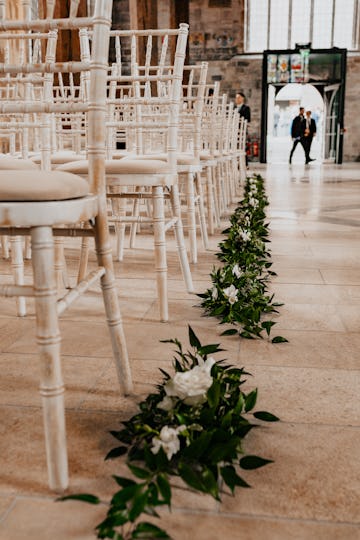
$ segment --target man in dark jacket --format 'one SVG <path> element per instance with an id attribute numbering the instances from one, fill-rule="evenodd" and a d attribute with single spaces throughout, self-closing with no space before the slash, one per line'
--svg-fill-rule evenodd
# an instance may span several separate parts
<path id="1" fill-rule="evenodd" d="M 305 121 L 304 114 L 304 108 L 300 107 L 299 111 L 299 115 L 294 118 L 292 123 L 291 130 L 291 136 L 293 140 L 293 146 L 290 153 L 289 160 L 290 165 L 291 163 L 293 154 L 299 142 L 300 142 L 304 149 L 305 155 L 306 157 L 306 152 L 304 144 Z"/>
<path id="2" fill-rule="evenodd" d="M 310 158 L 310 150 L 313 138 L 316 133 L 316 125 L 315 121 L 311 116 L 311 111 L 306 111 L 305 120 L 305 126 L 303 140 L 303 146 L 305 151 L 306 165 L 315 159 Z"/>
<path id="3" fill-rule="evenodd" d="M 250 123 L 251 119 L 251 113 L 250 108 L 249 106 L 245 104 L 246 97 L 245 96 L 242 92 L 238 92 L 235 97 L 235 106 L 240 116 L 247 120 L 247 123 Z M 248 157 L 247 153 L 245 154 L 246 166 L 248 166 Z"/>
<path id="4" fill-rule="evenodd" d="M 240 92 L 236 94 L 235 100 L 235 104 L 239 113 L 241 117 L 244 117 L 250 124 L 251 118 L 251 113 L 250 108 L 249 106 L 245 104 L 246 97 L 245 96 L 242 92 Z"/>

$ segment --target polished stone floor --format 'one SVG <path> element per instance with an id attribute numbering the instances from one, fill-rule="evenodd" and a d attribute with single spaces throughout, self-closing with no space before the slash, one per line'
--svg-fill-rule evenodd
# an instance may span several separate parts
<path id="1" fill-rule="evenodd" d="M 154 287 L 150 237 L 139 238 L 137 249 L 126 251 L 125 262 L 116 264 L 119 293 L 135 382 L 136 396 L 126 399 L 119 394 L 106 328 L 103 321 L 101 297 L 96 287 L 67 312 L 61 322 L 64 377 L 65 381 L 71 492 L 94 492 L 106 500 L 115 489 L 110 475 L 123 472 L 121 461 L 103 462 L 104 455 L 114 444 L 108 431 L 136 410 L 136 402 L 158 381 L 157 368 L 171 366 L 171 346 L 158 340 L 175 337 L 186 342 L 188 322 L 204 343 L 221 342 L 232 362 L 248 369 L 254 375 L 248 386 L 258 386 L 260 408 L 269 410 L 281 418 L 281 422 L 252 431 L 246 441 L 246 451 L 272 459 L 275 463 L 243 475 L 254 486 L 249 490 L 239 490 L 234 498 L 225 496 L 221 505 L 206 497 L 179 491 L 175 493 L 172 514 L 164 513 L 161 523 L 176 540 L 354 540 L 360 538 L 360 409 L 359 405 L 360 313 L 360 164 L 312 166 L 279 164 L 255 169 L 266 177 L 269 196 L 273 260 L 278 276 L 272 284 L 277 299 L 285 303 L 278 318 L 277 331 L 289 339 L 289 343 L 274 345 L 266 341 L 241 341 L 236 337 L 219 337 L 220 329 L 214 320 L 204 318 L 197 306 L 197 297 L 184 292 L 173 240 L 169 241 L 170 323 L 159 323 Z M 47 487 L 40 403 L 37 391 L 38 369 L 34 335 L 33 306 L 29 303 L 29 315 L 23 319 L 16 318 L 14 300 L 0 299 L 0 310 L 0 540 L 89 540 L 95 537 L 92 531 L 104 514 L 104 507 L 94 507 L 75 502 L 58 503 Z M 219 235 L 210 240 L 212 251 L 201 253 L 193 272 L 196 290 L 200 293 L 207 286 Z M 76 250 L 69 244 L 67 255 L 71 274 L 76 270 Z M 8 263 L 0 261 L 1 280 L 9 276 Z"/>

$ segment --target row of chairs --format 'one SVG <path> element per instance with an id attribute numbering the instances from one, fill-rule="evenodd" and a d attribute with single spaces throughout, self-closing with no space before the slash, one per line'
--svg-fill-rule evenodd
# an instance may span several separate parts
<path id="1" fill-rule="evenodd" d="M 219 86 L 206 84 L 207 64 L 184 66 L 188 27 L 185 23 L 175 30 L 111 31 L 111 0 L 96 0 L 93 17 L 77 17 L 78 1 L 71 0 L 69 18 L 54 19 L 55 1 L 48 0 L 45 18 L 32 19 L 26 8 L 22 20 L 6 19 L 6 0 L 0 0 L 0 38 L 4 46 L 3 61 L 0 65 L 0 134 L 8 152 L 0 158 L 0 234 L 3 257 L 11 256 L 16 284 L 0 285 L 0 295 L 17 297 L 19 315 L 25 315 L 25 297 L 35 297 L 37 342 L 40 356 L 40 392 L 42 396 L 49 482 L 51 489 L 62 492 L 68 485 L 66 438 L 58 317 L 96 281 L 100 280 L 115 362 L 121 387 L 126 395 L 132 391 L 132 379 L 115 283 L 110 228 L 114 227 L 116 235 L 116 257 L 121 260 L 124 253 L 125 226 L 130 223 L 130 245 L 134 247 L 139 228 L 151 226 L 154 237 L 155 264 L 161 321 L 168 320 L 166 245 L 165 234 L 170 227 L 174 228 L 181 267 L 187 291 L 194 292 L 183 229 L 182 212 L 186 219 L 191 263 L 198 261 L 196 207 L 204 249 L 223 214 L 237 195 L 242 177 L 245 173 L 244 147 L 246 126 L 225 96 L 219 95 Z M 69 62 L 56 62 L 57 35 L 64 30 L 79 31 L 80 59 Z M 77 283 L 71 288 L 66 271 L 63 237 L 81 236 Z M 30 238 L 25 247 L 25 255 L 31 258 L 34 285 L 24 285 L 22 238 Z M 97 269 L 88 272 L 89 239 L 95 239 Z M 109 46 L 116 59 L 109 65 Z"/>

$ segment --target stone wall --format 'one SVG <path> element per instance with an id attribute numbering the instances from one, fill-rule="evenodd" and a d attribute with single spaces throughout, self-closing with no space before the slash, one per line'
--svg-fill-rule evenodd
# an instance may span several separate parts
<path id="1" fill-rule="evenodd" d="M 192 61 L 211 60 L 228 60 L 237 54 L 243 52 L 243 10 L 244 0 L 219 0 L 215 1 L 207 0 L 190 0 L 190 35 L 189 40 L 190 56 Z"/>
<path id="2" fill-rule="evenodd" d="M 359 111 L 360 66 L 360 55 L 354 56 L 349 54 L 347 62 L 347 75 L 346 82 L 345 105 L 345 116 L 344 125 L 346 129 L 346 132 L 344 136 L 344 161 L 360 161 L 360 132 Z"/>

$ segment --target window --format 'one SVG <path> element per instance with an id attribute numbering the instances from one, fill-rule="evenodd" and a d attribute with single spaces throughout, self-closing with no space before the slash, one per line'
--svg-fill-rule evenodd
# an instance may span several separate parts
<path id="1" fill-rule="evenodd" d="M 294 48 L 296 43 L 306 43 L 311 42 L 313 48 L 330 48 L 334 46 L 347 48 L 351 50 L 359 48 L 357 29 L 359 24 L 360 0 L 246 0 L 246 52 L 260 52 L 266 49 L 283 49 Z"/>

